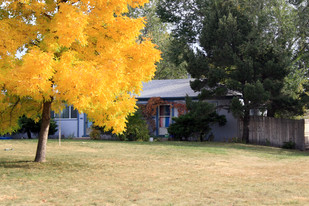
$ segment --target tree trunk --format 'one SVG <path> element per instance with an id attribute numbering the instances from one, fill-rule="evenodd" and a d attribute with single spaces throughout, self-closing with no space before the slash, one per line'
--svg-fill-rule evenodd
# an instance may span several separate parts
<path id="1" fill-rule="evenodd" d="M 39 137 L 36 155 L 35 160 L 35 162 L 44 162 L 46 161 L 45 157 L 46 151 L 46 146 L 48 137 L 50 122 L 51 103 L 53 102 L 49 101 L 48 102 L 44 102 L 43 105 L 42 119 L 41 128 L 39 133 Z"/>
<path id="2" fill-rule="evenodd" d="M 244 112 L 243 125 L 243 132 L 242 141 L 246 142 L 244 143 L 249 143 L 249 130 L 250 118 L 250 114 L 249 110 L 245 110 Z"/>
<path id="3" fill-rule="evenodd" d="M 31 131 L 29 130 L 26 131 L 28 138 L 29 139 L 33 138 L 31 136 Z"/>
<path id="4" fill-rule="evenodd" d="M 203 141 L 204 134 L 202 133 L 200 133 L 200 142 L 204 142 Z"/>

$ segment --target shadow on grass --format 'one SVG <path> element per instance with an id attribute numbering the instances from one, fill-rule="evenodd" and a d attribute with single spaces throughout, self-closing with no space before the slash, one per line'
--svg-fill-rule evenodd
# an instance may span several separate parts
<path id="1" fill-rule="evenodd" d="M 230 149 L 238 150 L 255 153 L 265 155 L 272 155 L 280 158 L 281 156 L 282 158 L 289 157 L 309 157 L 309 151 L 291 150 L 274 147 L 258 145 L 248 144 L 234 143 L 212 142 L 195 142 L 173 141 L 164 141 L 162 142 L 123 142 L 121 143 L 128 144 L 142 145 L 165 146 L 181 147 L 186 148 L 186 147 L 193 148 L 201 148 L 206 150 L 209 149 L 219 149 L 226 152 L 228 154 Z"/>
<path id="2" fill-rule="evenodd" d="M 18 168 L 29 169 L 30 167 L 30 163 L 33 163 L 33 161 L 23 160 L 7 161 L 0 160 L 0 168 Z"/>
<path id="3" fill-rule="evenodd" d="M 250 144 L 231 143 L 215 142 L 196 142 L 174 141 L 150 142 L 138 142 L 122 141 L 100 140 L 75 139 L 74 139 L 62 139 L 63 143 L 78 142 L 92 143 L 90 145 L 86 144 L 84 145 L 89 147 L 93 143 L 104 144 L 120 144 L 131 145 L 152 146 L 154 147 L 159 146 L 163 146 L 181 148 L 196 149 L 210 152 L 215 153 L 226 154 L 228 155 L 231 151 L 231 150 L 235 151 L 240 151 L 249 152 L 253 154 L 256 154 L 279 158 L 300 157 L 309 157 L 309 151 L 290 150 L 279 148 L 267 146 L 254 145 Z M 33 161 L 17 161 L 5 162 L 0 160 L 0 167 L 2 167 L 10 165 L 14 166 L 15 164 L 18 168 L 18 164 L 26 164 L 24 167 L 27 167 L 27 164 L 30 164 Z M 49 142 L 58 142 L 58 139 L 49 139 Z M 23 141 L 27 141 L 31 142 L 36 140 L 21 140 Z"/>
<path id="4" fill-rule="evenodd" d="M 65 172 L 70 172 L 74 171 L 77 172 L 82 170 L 83 169 L 88 167 L 88 164 L 84 161 L 75 161 L 77 162 L 66 161 L 55 159 L 50 159 L 43 163 L 40 163 L 32 161 L 26 161 L 28 160 L 23 161 L 18 160 L 4 161 L 0 159 L 0 171 L 1 173 L 1 169 L 18 169 L 14 171 L 27 171 L 29 170 L 30 172 L 34 170 L 42 171 L 55 172 L 55 174 L 60 171 Z"/>
<path id="5" fill-rule="evenodd" d="M 229 149 L 243 150 L 245 151 L 277 155 L 301 157 L 301 156 L 305 157 L 309 157 L 309 150 L 305 151 L 302 151 L 294 149 L 289 150 L 275 147 L 259 145 L 247 144 L 236 143 L 216 142 L 197 142 L 175 141 L 168 141 L 146 142 L 127 141 L 107 140 L 97 140 L 81 139 L 75 138 L 77 139 L 63 139 L 63 142 L 86 142 L 114 144 L 114 143 L 118 144 L 139 145 L 165 146 L 181 147 L 188 148 L 204 148 L 219 149 L 226 150 L 227 154 Z M 52 139 L 48 141 L 59 141 L 55 139 Z"/>
<path id="6" fill-rule="evenodd" d="M 274 147 L 269 146 L 265 146 L 249 144 L 236 144 L 230 143 L 230 148 L 241 150 L 250 151 L 258 153 L 270 154 L 273 155 L 280 156 L 299 157 L 309 157 L 309 151 L 302 151 L 294 149 L 285 149 Z"/>

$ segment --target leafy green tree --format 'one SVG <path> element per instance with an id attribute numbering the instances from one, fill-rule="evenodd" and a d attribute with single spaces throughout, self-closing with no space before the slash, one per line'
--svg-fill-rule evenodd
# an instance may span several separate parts
<path id="1" fill-rule="evenodd" d="M 211 125 L 217 123 L 221 126 L 226 125 L 226 119 L 224 115 L 218 115 L 213 104 L 201 101 L 195 102 L 188 98 L 187 97 L 186 104 L 189 112 L 185 114 L 178 117 L 172 118 L 175 122 L 169 126 L 168 131 L 175 139 L 182 140 L 183 137 L 187 141 L 190 136 L 197 135 L 200 141 L 203 141 L 208 135 L 211 130 Z"/>
<path id="2" fill-rule="evenodd" d="M 285 82 L 283 90 L 282 90 L 285 95 L 292 97 L 292 98 L 287 99 L 289 105 L 288 109 L 284 109 L 277 113 L 277 116 L 282 117 L 290 117 L 294 115 L 302 115 L 307 108 L 308 110 L 309 95 L 308 97 L 309 85 L 308 79 L 309 57 L 309 18 L 309 6 L 307 0 L 289 0 L 289 3 L 293 5 L 296 11 L 296 17 L 292 23 L 296 27 L 293 37 L 294 45 L 292 55 L 293 53 L 292 64 L 292 72 L 285 78 Z M 285 107 L 286 104 L 282 104 L 282 102 L 280 102 L 282 106 L 281 109 Z"/>
<path id="3" fill-rule="evenodd" d="M 154 79 L 172 79 L 187 78 L 187 71 L 186 69 L 187 65 L 186 61 L 182 58 L 182 54 L 179 50 L 175 43 L 177 43 L 174 37 L 169 32 L 170 28 L 170 24 L 162 22 L 160 18 L 156 12 L 158 3 L 159 0 L 152 0 L 143 7 L 131 9 L 128 15 L 134 17 L 145 17 L 147 22 L 144 28 L 140 37 L 141 42 L 145 38 L 151 38 L 154 43 L 157 44 L 161 52 L 162 60 L 158 63 Z"/>
<path id="4" fill-rule="evenodd" d="M 185 41 L 189 52 L 185 55 L 188 62 L 188 71 L 196 80 L 190 85 L 194 90 L 201 91 L 201 99 L 217 97 L 224 95 L 230 90 L 238 91 L 243 96 L 234 98 L 231 105 L 231 111 L 243 120 L 243 140 L 248 142 L 249 133 L 250 109 L 267 110 L 267 116 L 275 116 L 286 111 L 296 114 L 304 113 L 303 104 L 294 104 L 300 101 L 287 92 L 283 93 L 286 80 L 294 81 L 289 75 L 299 69 L 295 65 L 299 64 L 300 57 L 296 57 L 300 49 L 300 40 L 295 41 L 299 32 L 294 22 L 300 19 L 295 8 L 282 0 L 277 1 L 271 0 L 236 1 L 232 0 L 203 0 L 180 1 L 161 0 L 158 9 L 158 13 L 164 20 L 175 23 L 175 36 L 181 41 Z M 305 94 L 297 93 L 298 97 Z"/>

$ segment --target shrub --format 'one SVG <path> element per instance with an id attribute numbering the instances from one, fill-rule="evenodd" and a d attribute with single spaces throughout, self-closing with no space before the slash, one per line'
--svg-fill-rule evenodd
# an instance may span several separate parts
<path id="1" fill-rule="evenodd" d="M 169 128 L 168 127 L 168 132 L 172 135 L 173 139 L 178 140 L 184 140 L 188 141 L 189 137 L 196 136 L 202 141 L 206 140 L 208 135 L 211 130 L 211 124 L 217 123 L 221 126 L 225 125 L 226 119 L 224 115 L 217 115 L 214 105 L 209 103 L 200 101 L 198 102 L 191 102 L 193 101 L 187 97 L 186 104 L 189 112 L 173 119 L 175 123 L 171 124 Z M 211 136 L 211 140 L 215 139 Z"/>
<path id="2" fill-rule="evenodd" d="M 97 127 L 92 127 L 91 130 L 90 135 L 89 133 L 90 139 L 95 140 L 100 140 L 101 138 L 101 133 L 100 129 L 95 128 Z"/>
<path id="3" fill-rule="evenodd" d="M 168 131 L 171 135 L 174 141 L 175 140 L 183 140 L 183 138 L 187 141 L 189 137 L 194 131 L 194 122 L 192 118 L 189 114 L 186 114 L 178 117 L 174 117 L 173 119 L 174 123 L 169 126 Z"/>
<path id="4" fill-rule="evenodd" d="M 146 121 L 143 118 L 142 112 L 138 109 L 134 114 L 134 115 L 128 117 L 128 121 L 126 125 L 126 131 L 122 134 L 118 135 L 119 140 L 124 141 L 149 141 L 149 134 L 148 125 Z M 90 134 L 90 138 L 93 139 L 98 140 L 96 139 L 101 139 L 101 134 L 108 134 L 112 135 L 112 130 L 108 131 L 104 131 L 104 127 L 100 127 L 92 125 L 92 129 Z"/>
<path id="5" fill-rule="evenodd" d="M 285 149 L 295 149 L 296 147 L 296 143 L 290 140 L 291 141 L 285 142 L 283 142 L 282 148 Z"/>
<path id="6" fill-rule="evenodd" d="M 233 138 L 229 138 L 228 141 L 230 143 L 243 143 L 241 138 L 237 137 L 231 137 Z"/>
<path id="7" fill-rule="evenodd" d="M 121 135 L 119 135 L 119 139 L 123 141 L 148 141 L 150 136 L 149 137 L 149 132 L 147 123 L 146 122 L 143 118 L 142 112 L 139 110 L 137 110 L 134 114 L 134 115 L 128 117 L 128 121 L 126 127 L 126 131 Z"/>

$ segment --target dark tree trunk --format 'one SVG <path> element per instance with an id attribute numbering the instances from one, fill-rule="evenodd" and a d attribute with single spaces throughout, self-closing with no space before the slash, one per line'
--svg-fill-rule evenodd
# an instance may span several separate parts
<path id="1" fill-rule="evenodd" d="M 31 136 L 31 131 L 29 130 L 26 131 L 28 138 L 29 139 L 33 138 Z"/>
<path id="2" fill-rule="evenodd" d="M 35 162 L 45 162 L 46 146 L 48 137 L 50 122 L 51 103 L 53 103 L 50 101 L 48 102 L 44 102 L 43 105 L 42 119 L 41 128 L 39 133 L 39 137 L 36 155 L 35 160 Z"/>
<path id="3" fill-rule="evenodd" d="M 200 142 L 204 142 L 203 141 L 204 134 L 202 133 L 200 133 Z"/>
<path id="4" fill-rule="evenodd" d="M 249 143 L 249 130 L 250 118 L 250 114 L 249 110 L 245 110 L 244 112 L 243 123 L 243 130 L 242 141 L 246 142 L 244 143 Z"/>

